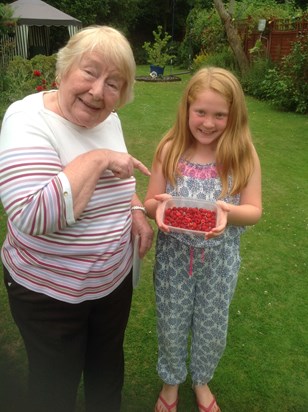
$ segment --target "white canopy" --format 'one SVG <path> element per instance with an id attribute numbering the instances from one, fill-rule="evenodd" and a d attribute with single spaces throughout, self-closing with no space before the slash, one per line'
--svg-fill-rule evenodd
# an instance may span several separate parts
<path id="1" fill-rule="evenodd" d="M 14 11 L 13 17 L 18 19 L 18 25 L 16 31 L 16 54 L 28 59 L 30 47 L 40 48 L 45 50 L 49 50 L 49 36 L 50 26 L 63 26 L 67 27 L 70 36 L 76 33 L 82 26 L 81 21 L 55 8 L 40 0 L 18 0 L 10 4 L 10 6 Z"/>

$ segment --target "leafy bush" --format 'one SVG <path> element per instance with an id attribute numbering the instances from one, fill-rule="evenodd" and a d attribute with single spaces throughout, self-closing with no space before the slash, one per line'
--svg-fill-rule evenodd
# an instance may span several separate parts
<path id="1" fill-rule="evenodd" d="M 200 54 L 217 53 L 223 47 L 225 47 L 226 41 L 226 36 L 219 17 L 215 10 L 207 10 L 196 7 L 188 14 L 186 25 L 186 34 L 183 43 L 183 47 L 190 50 L 192 58 Z"/>
<path id="2" fill-rule="evenodd" d="M 56 59 L 55 55 L 50 56 L 38 55 L 30 60 L 25 59 L 20 56 L 15 56 L 9 63 L 4 79 L 4 91 L 8 98 L 8 103 L 9 103 L 22 98 L 28 94 L 34 93 L 36 91 L 40 91 L 44 89 L 49 89 L 55 86 L 54 80 L 55 72 L 55 65 Z"/>
<path id="3" fill-rule="evenodd" d="M 241 82 L 245 93 L 249 95 L 257 98 L 263 100 L 266 98 L 266 93 L 263 87 L 261 87 L 261 81 L 264 80 L 270 69 L 274 69 L 275 65 L 269 59 L 258 57 L 253 60 L 250 69 L 241 79 Z"/>
<path id="4" fill-rule="evenodd" d="M 258 58 L 253 61 L 251 68 L 247 74 L 242 79 L 243 88 L 246 93 L 259 99 L 270 101 L 273 106 L 282 110 L 291 111 L 299 113 L 308 113 L 308 41 L 307 36 L 303 36 L 299 41 L 295 42 L 289 55 L 285 56 L 279 65 L 272 62 L 266 59 Z"/>
<path id="5" fill-rule="evenodd" d="M 25 59 L 20 56 L 15 56 L 9 63 L 5 72 L 6 73 L 1 73 L 1 83 L 2 91 L 0 94 L 0 120 L 1 120 L 7 107 L 13 102 L 22 98 L 29 94 L 34 93 L 37 91 L 46 90 L 56 87 L 55 80 L 55 71 L 56 55 L 48 56 L 42 55 L 38 55 L 29 60 Z"/>
<path id="6" fill-rule="evenodd" d="M 280 72 L 281 80 L 285 82 L 289 87 L 290 95 L 288 100 L 291 100 L 291 109 L 299 113 L 308 113 L 308 36 L 303 35 L 300 40 L 294 43 L 292 49 L 291 53 L 284 58 L 280 67 Z"/>
<path id="7" fill-rule="evenodd" d="M 177 64 L 181 67 L 186 69 L 191 67 L 193 56 L 192 48 L 189 42 L 188 42 L 184 40 L 179 45 L 178 43 L 177 56 Z"/>
<path id="8" fill-rule="evenodd" d="M 286 19 L 300 17 L 302 13 L 300 9 L 295 6 L 293 1 L 260 0 L 243 0 L 235 2 L 234 13 L 233 17 L 237 20 L 247 20 L 250 29 L 254 28 L 257 26 L 259 19 Z"/>
<path id="9" fill-rule="evenodd" d="M 236 61 L 232 52 L 228 47 L 224 47 L 219 53 L 200 54 L 194 58 L 192 66 L 192 70 L 195 71 L 205 66 L 215 66 L 224 68 L 229 70 L 233 72 L 238 72 L 238 67 Z"/>
<path id="10" fill-rule="evenodd" d="M 287 56 L 283 58 L 281 65 L 269 70 L 268 71 L 260 85 L 260 89 L 263 94 L 265 99 L 270 101 L 275 107 L 289 111 L 294 111 L 298 113 L 308 113 L 308 38 L 304 36 L 302 40 L 294 43 L 291 53 Z"/>
<path id="11" fill-rule="evenodd" d="M 163 32 L 163 27 L 158 25 L 157 31 L 153 30 L 154 41 L 153 43 L 149 42 L 144 42 L 143 47 L 147 54 L 147 62 L 156 66 L 165 67 L 176 56 L 173 54 L 171 54 L 170 41 L 172 37 L 167 32 Z"/>

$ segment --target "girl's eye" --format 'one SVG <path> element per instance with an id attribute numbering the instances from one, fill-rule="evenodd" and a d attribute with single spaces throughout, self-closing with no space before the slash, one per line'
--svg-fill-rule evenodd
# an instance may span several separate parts
<path id="1" fill-rule="evenodd" d="M 217 119 L 222 119 L 226 117 L 226 114 L 224 113 L 217 113 L 216 116 Z"/>

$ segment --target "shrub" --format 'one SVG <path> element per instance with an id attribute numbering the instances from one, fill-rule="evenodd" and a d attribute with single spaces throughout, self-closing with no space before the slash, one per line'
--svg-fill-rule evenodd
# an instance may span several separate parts
<path id="1" fill-rule="evenodd" d="M 266 99 L 270 101 L 275 107 L 289 111 L 294 111 L 298 113 L 308 113 L 308 40 L 306 36 L 294 43 L 291 53 L 283 59 L 281 65 L 276 68 L 269 70 L 266 75 L 260 86 L 264 93 Z"/>
<path id="2" fill-rule="evenodd" d="M 300 113 L 308 113 L 308 41 L 307 36 L 304 36 L 294 43 L 290 54 L 284 57 L 279 65 L 263 58 L 255 58 L 248 73 L 242 78 L 243 89 L 246 93 L 259 99 L 267 100 L 278 109 Z"/>
<path id="3" fill-rule="evenodd" d="M 55 71 L 56 55 L 48 56 L 38 55 L 30 60 L 25 59 L 20 56 L 15 56 L 9 63 L 5 72 L 1 74 L 2 91 L 0 95 L 0 120 L 2 120 L 5 110 L 11 103 L 37 91 L 46 90 L 53 88 L 55 88 Z"/>
<path id="4" fill-rule="evenodd" d="M 163 32 L 162 26 L 158 26 L 157 31 L 153 30 L 154 42 L 152 43 L 148 42 L 144 42 L 143 47 L 147 54 L 147 62 L 156 66 L 165 67 L 176 56 L 173 54 L 171 54 L 170 41 L 172 37 L 167 32 Z"/>
<path id="5" fill-rule="evenodd" d="M 260 57 L 256 57 L 251 64 L 249 71 L 241 78 L 241 82 L 245 93 L 249 95 L 257 98 L 262 100 L 266 99 L 266 92 L 262 86 L 261 88 L 261 83 L 265 78 L 268 74 L 269 70 L 274 69 L 275 65 L 268 59 Z"/>
<path id="6" fill-rule="evenodd" d="M 216 53 L 200 54 L 194 58 L 192 66 L 192 70 L 195 71 L 205 66 L 212 66 L 221 67 L 229 70 L 233 72 L 238 72 L 238 67 L 236 61 L 232 52 L 229 48 L 225 47 L 220 52 Z"/>
<path id="7" fill-rule="evenodd" d="M 4 85 L 5 83 L 5 92 L 8 97 L 8 103 L 10 103 L 36 91 L 40 91 L 44 89 L 49 89 L 55 86 L 54 80 L 55 72 L 55 64 L 56 60 L 55 55 L 49 56 L 38 55 L 30 60 L 25 59 L 19 56 L 14 57 L 10 62 L 6 71 Z"/>
<path id="8" fill-rule="evenodd" d="M 183 42 L 184 48 L 189 49 L 193 59 L 197 55 L 201 54 L 216 53 L 226 44 L 226 35 L 218 14 L 213 10 L 201 9 L 197 7 L 192 9 L 187 18 L 186 25 L 187 29 Z"/>

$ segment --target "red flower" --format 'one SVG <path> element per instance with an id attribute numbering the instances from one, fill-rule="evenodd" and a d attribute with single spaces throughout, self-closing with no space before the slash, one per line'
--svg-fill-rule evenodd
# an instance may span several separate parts
<path id="1" fill-rule="evenodd" d="M 33 73 L 34 76 L 39 77 L 40 77 L 42 73 L 41 72 L 40 70 L 34 70 Z"/>
<path id="2" fill-rule="evenodd" d="M 44 88 L 42 85 L 38 85 L 37 87 L 36 85 L 36 90 L 39 92 L 45 89 Z"/>

